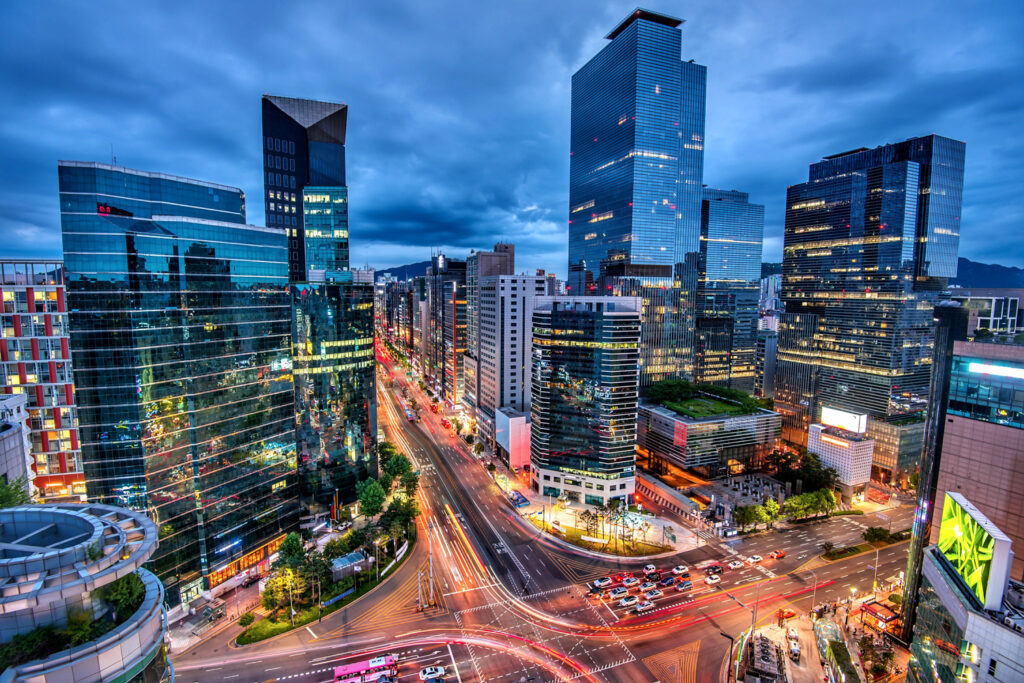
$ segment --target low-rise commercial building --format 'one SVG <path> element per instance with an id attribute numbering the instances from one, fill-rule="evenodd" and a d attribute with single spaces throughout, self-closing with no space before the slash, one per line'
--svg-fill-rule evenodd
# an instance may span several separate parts
<path id="1" fill-rule="evenodd" d="M 659 405 L 641 404 L 638 411 L 637 430 L 637 448 L 642 454 L 667 460 L 680 467 L 696 471 L 707 478 L 740 473 L 749 467 L 760 463 L 762 458 L 773 450 L 781 434 L 781 415 L 769 410 L 757 409 L 740 414 L 723 413 L 706 417 L 692 417 Z M 740 408 L 729 403 L 729 408 Z"/>
<path id="2" fill-rule="evenodd" d="M 823 466 L 835 469 L 837 476 L 836 481 L 844 501 L 849 504 L 855 496 L 862 495 L 871 475 L 874 441 L 862 433 L 824 424 L 811 424 L 809 432 L 807 451 L 818 456 Z"/>
<path id="3" fill-rule="evenodd" d="M 497 455 L 507 467 L 520 470 L 528 469 L 530 464 L 530 440 L 531 420 L 530 413 L 509 408 L 501 408 L 496 411 L 495 418 Z"/>
<path id="4" fill-rule="evenodd" d="M 28 425 L 27 397 L 23 394 L 0 395 L 0 477 L 6 483 L 13 483 L 23 479 L 27 493 L 32 493 L 31 481 L 34 476 L 32 469 L 33 459 L 31 453 L 30 431 Z"/>
<path id="5" fill-rule="evenodd" d="M 13 637 L 46 628 L 53 655 L 7 668 L 0 677 L 0 681 L 97 683 L 101 681 L 136 682 L 165 681 L 172 677 L 163 652 L 165 624 L 163 587 L 155 575 L 141 567 L 153 554 L 157 544 L 157 526 L 143 513 L 100 504 L 29 505 L 0 510 L 0 581 L 5 586 L 0 599 L 0 641 L 9 643 Z M 104 588 L 116 581 L 126 581 L 133 572 L 141 582 L 144 596 L 130 614 L 119 614 L 104 598 Z M 59 630 L 84 613 L 95 622 L 106 620 L 112 623 L 93 630 L 103 634 L 77 646 L 60 641 Z"/>

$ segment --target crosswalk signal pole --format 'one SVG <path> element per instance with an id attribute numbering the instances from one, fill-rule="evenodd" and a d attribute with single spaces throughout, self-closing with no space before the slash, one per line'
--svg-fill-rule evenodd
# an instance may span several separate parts
<path id="1" fill-rule="evenodd" d="M 434 605 L 434 584 L 433 563 L 432 540 L 432 532 L 433 526 L 432 521 L 428 521 L 428 533 L 429 555 L 429 603 L 432 608 Z"/>

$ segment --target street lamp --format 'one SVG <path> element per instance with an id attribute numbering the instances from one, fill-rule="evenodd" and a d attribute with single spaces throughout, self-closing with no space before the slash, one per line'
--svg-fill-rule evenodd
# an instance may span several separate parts
<path id="1" fill-rule="evenodd" d="M 733 667 L 732 663 L 733 655 L 733 650 L 735 646 L 735 638 L 721 631 L 720 630 L 720 635 L 729 640 L 730 642 L 729 654 L 727 660 L 726 681 L 728 682 L 730 678 L 730 672 Z"/>
<path id="2" fill-rule="evenodd" d="M 851 593 L 852 595 L 850 605 L 847 610 L 845 619 L 844 626 L 848 627 L 850 613 L 853 607 L 857 590 L 857 587 L 851 587 Z"/>
<path id="3" fill-rule="evenodd" d="M 813 581 L 814 579 L 814 584 L 812 596 L 812 610 L 816 609 L 816 593 L 817 583 L 816 574 L 813 569 L 808 569 L 812 573 Z"/>
<path id="4" fill-rule="evenodd" d="M 380 578 L 379 559 L 379 553 L 378 551 L 380 539 L 374 539 L 375 555 L 375 564 L 377 581 L 379 582 Z"/>

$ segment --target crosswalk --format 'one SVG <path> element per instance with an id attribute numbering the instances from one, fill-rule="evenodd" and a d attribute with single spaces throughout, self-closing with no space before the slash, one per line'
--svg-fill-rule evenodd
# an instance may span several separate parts
<path id="1" fill-rule="evenodd" d="M 660 681 L 684 683 L 691 683 L 696 681 L 698 658 L 701 642 L 699 640 L 658 653 L 642 660 L 644 664 Z"/>

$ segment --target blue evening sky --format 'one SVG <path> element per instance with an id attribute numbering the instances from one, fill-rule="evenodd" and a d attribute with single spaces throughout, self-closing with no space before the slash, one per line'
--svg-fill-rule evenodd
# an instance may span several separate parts
<path id="1" fill-rule="evenodd" d="M 50 2 L 16 0 L 5 4 L 4 38 L 0 43 L 0 95 L 4 104 L 0 135 L 0 257 L 58 257 L 60 252 L 56 170 L 57 159 L 111 161 L 111 146 L 119 164 L 236 185 L 247 191 L 250 223 L 263 223 L 259 97 L 264 93 L 346 102 L 349 106 L 348 147 L 353 265 L 387 266 L 428 259 L 431 247 L 456 255 L 503 240 L 516 242 L 519 270 L 542 267 L 565 276 L 570 75 L 606 43 L 602 37 L 635 7 L 631 3 L 590 0 L 480 2 L 427 0 L 303 2 Z M 766 207 L 765 260 L 780 260 L 785 186 L 806 180 L 806 165 L 832 153 L 933 132 L 967 141 L 967 162 L 960 254 L 976 260 L 1024 267 L 1024 2 L 968 1 L 695 0 L 687 3 L 651 0 L 644 6 L 683 18 L 683 56 L 709 66 L 705 183 L 745 191 Z"/>

